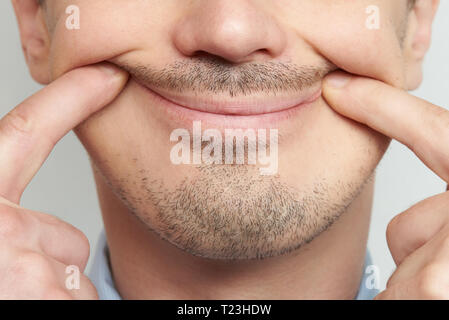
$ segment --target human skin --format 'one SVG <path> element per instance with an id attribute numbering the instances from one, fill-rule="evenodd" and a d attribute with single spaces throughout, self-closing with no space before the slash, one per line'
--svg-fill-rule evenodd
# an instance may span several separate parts
<path id="1" fill-rule="evenodd" d="M 167 116 L 162 107 L 136 81 L 136 66 L 147 66 L 157 71 L 177 61 L 202 61 L 189 58 L 217 56 L 229 62 L 236 71 L 246 63 L 282 62 L 287 64 L 320 68 L 328 66 L 327 72 L 339 68 L 350 73 L 372 78 L 401 89 L 415 89 L 421 81 L 421 63 L 430 41 L 430 28 L 437 1 L 421 1 L 411 12 L 407 11 L 406 1 L 360 1 L 356 3 L 328 1 L 218 1 L 205 3 L 156 1 L 141 2 L 119 1 L 47 1 L 45 12 L 30 1 L 14 1 L 19 21 L 24 49 L 32 76 L 43 85 L 78 67 L 108 61 L 129 71 L 132 77 L 115 101 L 76 128 L 76 133 L 88 151 L 92 161 L 109 244 L 114 279 L 122 296 L 128 298 L 353 298 L 358 288 L 365 252 L 373 184 L 372 173 L 387 148 L 390 138 L 335 112 L 322 97 L 286 120 L 269 124 L 278 128 L 283 139 L 279 146 L 279 174 L 273 178 L 262 179 L 250 168 L 199 170 L 191 166 L 175 166 L 161 156 L 170 152 L 169 135 L 172 130 L 187 123 Z M 274 208 L 281 208 L 266 192 L 265 186 L 273 181 L 284 191 L 291 191 L 283 202 L 304 204 L 291 212 L 290 225 L 276 224 L 276 215 L 269 225 L 250 205 L 262 195 L 272 200 Z M 82 14 L 82 29 L 74 31 L 65 29 L 65 8 L 70 4 L 78 5 Z M 366 7 L 374 4 L 380 7 L 382 27 L 376 31 L 365 29 Z M 185 208 L 185 217 L 174 214 L 171 204 L 179 198 L 179 191 L 201 209 L 195 211 Z M 220 209 L 214 213 L 225 222 L 224 232 L 213 232 L 210 205 Z M 221 197 L 211 202 L 204 191 L 205 186 Z M 242 187 L 248 192 L 244 203 L 232 201 L 240 196 Z M 234 217 L 244 211 L 251 221 L 239 221 Z M 186 193 L 183 180 L 194 187 Z M 273 93 L 260 91 L 257 98 L 268 96 Z M 239 174 L 243 175 L 251 183 L 238 181 Z M 194 219 L 201 216 L 206 225 Z M 231 186 L 223 193 L 223 185 Z M 8 196 L 16 203 L 18 197 Z M 155 190 L 162 195 L 155 198 Z"/>

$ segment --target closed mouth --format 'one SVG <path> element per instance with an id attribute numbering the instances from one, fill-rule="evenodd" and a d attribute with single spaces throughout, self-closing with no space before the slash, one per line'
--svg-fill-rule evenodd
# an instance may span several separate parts
<path id="1" fill-rule="evenodd" d="M 266 96 L 260 94 L 256 96 L 238 97 L 230 99 L 224 95 L 176 94 L 160 89 L 154 89 L 147 86 L 133 77 L 133 81 L 142 89 L 146 91 L 152 99 L 156 99 L 158 105 L 162 107 L 163 111 L 167 112 L 173 121 L 178 122 L 190 123 L 193 121 L 204 121 L 205 127 L 226 128 L 257 128 L 278 127 L 280 121 L 289 119 L 301 110 L 311 105 L 319 99 L 322 93 L 320 81 L 314 86 L 295 94 L 293 93 L 275 96 L 274 95 Z"/>

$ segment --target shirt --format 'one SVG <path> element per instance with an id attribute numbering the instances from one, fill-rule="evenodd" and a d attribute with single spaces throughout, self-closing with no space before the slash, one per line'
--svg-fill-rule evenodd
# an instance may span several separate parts
<path id="1" fill-rule="evenodd" d="M 100 235 L 91 270 L 89 276 L 92 282 L 97 289 L 100 300 L 123 300 L 115 287 L 110 268 L 109 259 L 108 248 L 104 231 L 102 231 Z M 368 277 L 372 277 L 371 273 L 364 272 L 362 277 L 357 295 L 354 299 L 359 300 L 371 300 L 380 292 L 375 287 Z M 370 254 L 367 252 L 365 260 L 365 266 L 364 270 L 368 270 L 367 267 L 372 266 Z"/>

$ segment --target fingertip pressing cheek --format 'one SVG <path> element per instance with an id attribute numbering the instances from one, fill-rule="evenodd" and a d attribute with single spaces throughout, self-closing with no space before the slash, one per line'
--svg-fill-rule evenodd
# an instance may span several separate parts
<path id="1" fill-rule="evenodd" d="M 105 6 L 100 4 L 95 5 L 90 2 L 84 2 L 78 1 L 78 5 L 81 16 L 79 29 L 69 29 L 66 24 L 68 15 L 64 10 L 60 10 L 52 19 L 54 26 L 53 26 L 49 60 L 51 77 L 54 79 L 75 68 L 104 61 L 112 61 L 118 56 L 131 52 L 147 50 L 160 50 L 168 46 L 167 41 L 168 37 L 166 32 L 168 21 L 164 22 L 148 20 L 146 15 L 136 14 L 142 11 L 139 2 L 127 5 Z M 131 21 L 129 17 L 134 17 Z"/>
<path id="2" fill-rule="evenodd" d="M 403 88 L 405 84 L 404 58 L 402 50 L 392 26 L 385 25 L 384 28 L 376 31 L 363 28 L 355 28 L 350 25 L 344 25 L 335 36 L 335 40 L 323 37 L 319 40 L 322 53 L 332 62 L 340 68 L 350 73 L 380 80 L 396 87 Z"/>
<path id="3" fill-rule="evenodd" d="M 95 19 L 89 16 L 89 10 L 86 10 L 83 14 L 82 26 L 78 29 L 71 30 L 66 27 L 64 19 L 59 19 L 54 29 L 50 51 L 50 67 L 51 76 L 53 80 L 65 73 L 75 68 L 108 60 L 113 57 L 120 54 L 125 51 L 133 49 L 133 45 L 121 40 L 127 31 L 110 25 L 99 16 Z"/>

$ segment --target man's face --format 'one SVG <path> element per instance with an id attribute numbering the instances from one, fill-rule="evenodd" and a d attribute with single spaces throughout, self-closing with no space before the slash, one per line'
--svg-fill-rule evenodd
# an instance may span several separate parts
<path id="1" fill-rule="evenodd" d="M 327 228 L 347 207 L 358 194 L 380 160 L 388 145 L 389 139 L 334 112 L 319 95 L 322 77 L 339 68 L 351 73 L 372 77 L 399 87 L 411 88 L 420 81 L 408 54 L 410 21 L 407 1 L 373 0 L 344 1 L 328 0 L 204 0 L 189 1 L 181 0 L 46 0 L 45 19 L 48 30 L 48 54 L 41 82 L 47 82 L 74 68 L 106 60 L 127 70 L 131 77 L 126 87 L 114 102 L 76 128 L 76 133 L 88 151 L 95 169 L 135 215 L 158 234 L 180 248 L 194 254 L 213 258 L 240 259 L 273 256 L 298 248 Z M 174 164 L 169 155 L 175 143 L 169 139 L 174 129 L 183 128 L 192 133 L 193 120 L 201 120 L 202 129 L 253 128 L 279 129 L 277 173 L 273 175 L 260 175 L 261 164 Z M 71 4 L 80 8 L 80 30 L 66 29 L 66 9 Z M 378 6 L 380 16 L 380 29 L 367 29 L 366 22 L 373 13 L 365 12 L 370 5 Z M 311 98 L 312 102 L 305 106 L 268 114 L 266 110 Z M 242 108 L 232 109 L 239 104 L 247 107 L 251 115 L 241 116 Z"/>

